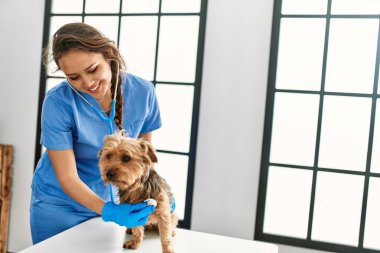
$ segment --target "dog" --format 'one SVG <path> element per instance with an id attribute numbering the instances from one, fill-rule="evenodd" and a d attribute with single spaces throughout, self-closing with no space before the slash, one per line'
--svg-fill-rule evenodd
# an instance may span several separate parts
<path id="1" fill-rule="evenodd" d="M 127 232 L 132 232 L 133 238 L 125 242 L 123 247 L 130 249 L 137 249 L 142 242 L 144 235 L 144 229 L 159 231 L 162 248 L 162 253 L 174 253 L 172 238 L 175 234 L 175 230 L 178 224 L 178 218 L 176 214 L 171 212 L 171 203 L 173 196 L 169 184 L 157 172 L 154 168 L 154 163 L 158 162 L 155 152 L 151 143 L 143 139 L 136 139 L 128 138 L 120 134 L 114 134 L 105 137 L 103 146 L 100 152 L 99 165 L 102 179 L 106 184 L 111 183 L 119 189 L 119 195 L 120 203 L 130 203 L 130 204 L 142 202 L 147 199 L 152 199 L 156 200 L 157 204 L 155 211 L 149 215 L 148 221 L 146 225 L 132 228 L 127 228 Z"/>

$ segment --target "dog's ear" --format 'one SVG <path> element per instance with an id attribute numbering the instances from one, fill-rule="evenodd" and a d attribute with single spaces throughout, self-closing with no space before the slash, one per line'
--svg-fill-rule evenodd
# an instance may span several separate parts
<path id="1" fill-rule="evenodd" d="M 140 144 L 146 155 L 150 158 L 151 162 L 156 163 L 158 161 L 156 156 L 155 151 L 152 145 L 149 141 L 143 139 L 139 139 L 141 140 Z"/>

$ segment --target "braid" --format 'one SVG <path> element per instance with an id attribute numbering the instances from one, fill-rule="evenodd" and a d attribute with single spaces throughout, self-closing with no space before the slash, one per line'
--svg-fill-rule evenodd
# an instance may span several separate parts
<path id="1" fill-rule="evenodd" d="M 121 80 L 119 80 L 119 87 L 117 93 L 117 99 L 115 111 L 116 111 L 115 116 L 115 121 L 121 131 L 123 130 L 123 98 L 122 93 Z"/>
<path id="2" fill-rule="evenodd" d="M 120 70 L 119 76 L 117 94 L 115 110 L 115 122 L 117 125 L 120 131 L 123 131 L 123 100 L 121 82 L 122 84 L 122 77 L 121 72 Z M 114 97 L 115 87 L 112 88 L 111 93 L 112 97 Z M 114 77 L 116 75 L 117 71 L 118 70 L 114 69 L 112 71 Z M 116 78 L 113 77 L 112 79 L 112 83 L 114 83 L 116 82 Z"/>

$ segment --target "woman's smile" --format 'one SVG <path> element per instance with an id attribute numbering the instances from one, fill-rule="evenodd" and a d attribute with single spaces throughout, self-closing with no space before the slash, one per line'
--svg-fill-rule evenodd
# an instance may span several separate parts
<path id="1" fill-rule="evenodd" d="M 97 83 L 95 83 L 88 88 L 88 90 L 89 92 L 94 94 L 98 93 L 101 87 L 101 83 L 99 82 Z"/>

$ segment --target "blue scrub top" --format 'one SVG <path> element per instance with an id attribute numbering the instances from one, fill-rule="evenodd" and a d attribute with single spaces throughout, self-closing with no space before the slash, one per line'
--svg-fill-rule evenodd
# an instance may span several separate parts
<path id="1" fill-rule="evenodd" d="M 42 130 L 40 143 L 50 150 L 60 150 L 73 149 L 78 173 L 82 181 L 98 195 L 106 201 L 110 200 L 109 188 L 103 184 L 98 165 L 98 153 L 102 146 L 104 137 L 109 134 L 109 125 L 97 115 L 93 108 L 72 90 L 67 81 L 64 81 L 47 92 L 43 105 L 42 112 Z M 124 74 L 122 79 L 123 109 L 123 125 L 128 137 L 137 138 L 139 134 L 150 132 L 161 127 L 160 112 L 152 83 L 131 74 Z M 79 212 L 92 212 L 69 197 L 62 189 L 57 179 L 47 152 L 45 152 L 40 159 L 35 171 L 32 184 L 32 202 L 42 201 L 54 205 L 69 205 Z M 88 94 L 81 92 L 79 93 L 101 112 L 102 109 L 96 100 Z M 118 131 L 117 125 L 113 121 L 114 129 Z"/>

